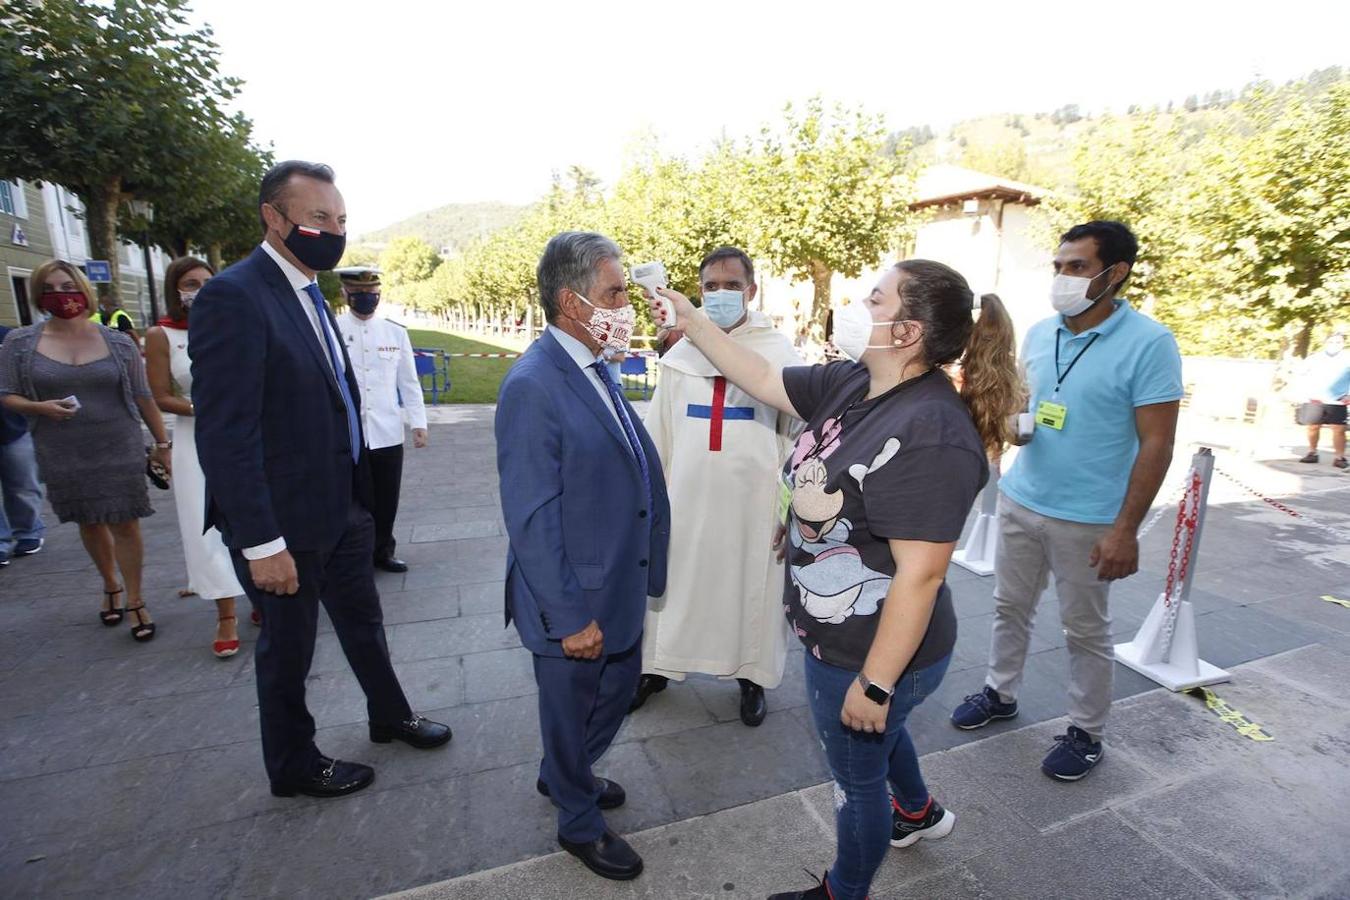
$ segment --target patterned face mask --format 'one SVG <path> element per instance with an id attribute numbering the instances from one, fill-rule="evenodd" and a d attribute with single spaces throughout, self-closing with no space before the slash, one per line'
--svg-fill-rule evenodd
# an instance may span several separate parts
<path id="1" fill-rule="evenodd" d="M 630 348 L 632 334 L 635 326 L 636 318 L 632 305 L 627 304 L 616 309 L 609 309 L 598 307 L 581 294 L 576 293 L 577 297 L 593 309 L 588 321 L 577 320 L 592 338 L 604 348 L 612 353 L 627 353 Z"/>

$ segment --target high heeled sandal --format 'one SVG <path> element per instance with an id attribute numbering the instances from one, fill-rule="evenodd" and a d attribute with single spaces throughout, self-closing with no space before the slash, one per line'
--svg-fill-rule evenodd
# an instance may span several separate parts
<path id="1" fill-rule="evenodd" d="M 237 637 L 229 641 L 213 641 L 212 649 L 215 656 L 221 659 L 226 659 L 237 654 L 240 647 L 240 641 Z M 231 621 L 237 621 L 235 616 L 232 615 L 228 616 L 218 617 L 218 622 Z"/>
<path id="2" fill-rule="evenodd" d="M 100 620 L 104 626 L 111 627 L 117 626 L 123 621 L 124 609 L 114 605 L 113 598 L 124 592 L 124 588 L 120 587 L 114 591 L 103 591 L 111 609 L 106 610 L 99 610 L 99 616 Z"/>
<path id="3" fill-rule="evenodd" d="M 148 642 L 154 638 L 156 631 L 156 623 L 141 621 L 141 616 L 136 615 L 136 624 L 132 625 L 131 632 L 133 639 L 138 642 Z M 126 612 L 129 614 L 138 612 L 146 608 L 143 602 L 136 607 L 127 607 Z"/>

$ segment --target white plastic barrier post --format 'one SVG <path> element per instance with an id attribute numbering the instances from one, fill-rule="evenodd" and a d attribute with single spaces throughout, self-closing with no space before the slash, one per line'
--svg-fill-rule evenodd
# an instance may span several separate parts
<path id="1" fill-rule="evenodd" d="M 1133 640 L 1115 646 L 1115 658 L 1123 664 L 1174 691 L 1230 680 L 1230 673 L 1199 658 L 1194 613 L 1188 598 L 1193 580 L 1207 505 L 1207 499 L 1214 472 L 1214 458 L 1209 448 L 1202 448 L 1194 457 L 1188 485 L 1179 508 L 1166 585 Z"/>
<path id="2" fill-rule="evenodd" d="M 952 562 L 980 576 L 993 575 L 998 527 L 997 522 L 998 483 L 1000 478 L 1000 467 L 996 464 L 990 466 L 990 477 L 981 495 L 979 514 L 964 545 L 953 553 Z"/>

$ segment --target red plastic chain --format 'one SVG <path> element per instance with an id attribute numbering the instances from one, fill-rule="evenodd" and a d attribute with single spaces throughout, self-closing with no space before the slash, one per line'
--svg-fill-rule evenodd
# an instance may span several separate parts
<path id="1" fill-rule="evenodd" d="M 1201 479 L 1199 473 L 1193 471 L 1190 484 L 1179 505 L 1169 563 L 1164 599 L 1165 606 L 1171 608 L 1174 589 L 1185 581 L 1190 564 L 1198 518 L 1201 490 Z M 1184 526 L 1187 532 L 1184 549 L 1181 542 L 1181 533 Z M 1181 557 L 1178 565 L 1178 553 Z"/>
<path id="2" fill-rule="evenodd" d="M 1236 478 L 1231 474 L 1216 467 L 1215 471 L 1244 490 L 1276 509 L 1292 517 L 1299 518 L 1305 518 L 1302 514 L 1275 499 L 1268 497 Z"/>

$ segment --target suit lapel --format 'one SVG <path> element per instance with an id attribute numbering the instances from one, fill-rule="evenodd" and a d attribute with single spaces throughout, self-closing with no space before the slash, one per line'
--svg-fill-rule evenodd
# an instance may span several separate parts
<path id="1" fill-rule="evenodd" d="M 624 456 L 630 460 L 635 471 L 640 474 L 640 468 L 634 457 L 627 438 L 611 411 L 613 404 L 607 404 L 599 395 L 588 374 L 584 372 L 550 332 L 546 330 L 539 340 L 542 347 L 562 373 L 566 384 L 576 397 L 586 406 L 624 451 Z"/>
<path id="2" fill-rule="evenodd" d="M 326 376 L 327 383 L 340 403 L 341 396 L 327 352 L 321 345 L 308 316 L 299 305 L 300 299 L 283 272 L 265 251 L 260 248 L 254 251 L 259 260 L 265 279 L 273 289 L 284 317 L 290 324 L 294 333 L 292 337 L 306 347 Z"/>

